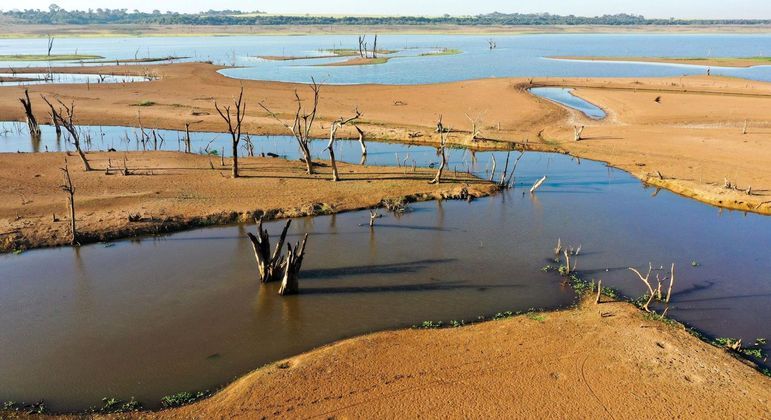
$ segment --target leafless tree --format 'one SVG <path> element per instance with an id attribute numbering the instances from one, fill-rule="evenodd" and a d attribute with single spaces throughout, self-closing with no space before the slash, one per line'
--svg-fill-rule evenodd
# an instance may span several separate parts
<path id="1" fill-rule="evenodd" d="M 74 198 L 75 192 L 75 188 L 72 182 L 68 168 L 67 158 L 65 157 L 64 167 L 60 168 L 63 175 L 63 184 L 59 187 L 67 194 L 68 206 L 70 215 L 71 245 L 77 245 L 77 235 L 75 214 L 76 216 Z"/>
<path id="2" fill-rule="evenodd" d="M 231 135 L 232 147 L 232 157 L 233 161 L 232 168 L 232 178 L 239 178 L 238 167 L 238 144 L 241 138 L 242 124 L 245 114 L 246 104 L 243 100 L 243 87 L 241 87 L 238 98 L 234 99 L 235 115 L 230 115 L 232 114 L 230 105 L 220 108 L 215 100 L 214 104 L 215 108 L 219 114 L 228 125 L 228 131 Z"/>
<path id="3" fill-rule="evenodd" d="M 583 126 L 577 127 L 579 126 L 574 126 L 574 141 L 578 141 L 582 140 L 582 134 L 584 130 L 585 127 Z"/>
<path id="4" fill-rule="evenodd" d="M 54 41 L 54 37 L 50 35 L 48 35 L 47 54 L 47 56 L 51 57 L 51 53 Z"/>
<path id="5" fill-rule="evenodd" d="M 437 173 L 433 179 L 428 183 L 433 184 L 437 184 L 441 183 L 441 179 L 443 171 L 446 165 L 446 155 L 445 150 L 447 133 L 442 132 L 444 133 L 440 133 L 440 143 L 437 149 L 437 154 L 440 158 L 440 161 Z"/>
<path id="6" fill-rule="evenodd" d="M 39 138 L 41 135 L 41 130 L 32 110 L 32 104 L 30 99 L 29 94 L 27 89 L 25 89 L 23 98 L 19 98 L 19 100 L 23 106 L 30 135 L 34 138 Z"/>
<path id="7" fill-rule="evenodd" d="M 56 100 L 61 107 L 57 110 L 47 98 L 43 97 L 44 101 L 48 104 L 54 116 L 54 118 L 58 120 L 60 125 L 63 126 L 68 133 L 71 141 L 75 147 L 78 154 L 83 164 L 85 171 L 91 171 L 92 169 L 81 147 L 79 131 L 74 123 L 74 112 L 75 106 L 73 102 L 68 106 L 58 99 Z"/>
<path id="8" fill-rule="evenodd" d="M 278 293 L 283 296 L 295 294 L 299 293 L 299 272 L 301 268 L 305 252 L 305 248 L 309 234 L 306 233 L 301 243 L 296 244 L 294 249 L 292 249 L 291 245 L 287 243 L 288 251 L 288 255 L 286 256 L 284 276 Z"/>
<path id="9" fill-rule="evenodd" d="M 514 175 L 519 162 L 525 154 L 524 149 L 520 154 L 515 160 L 510 173 L 508 172 L 510 152 L 507 153 L 507 157 L 506 161 L 499 185 L 502 188 L 510 188 L 514 179 Z"/>
<path id="10" fill-rule="evenodd" d="M 290 131 L 297 141 L 303 155 L 308 175 L 313 173 L 313 168 L 309 146 L 310 138 L 310 133 L 317 114 L 319 99 L 319 95 L 321 86 L 312 78 L 312 82 L 309 86 L 313 93 L 312 107 L 309 111 L 304 107 L 303 102 L 295 89 L 295 99 L 297 104 L 297 108 L 293 123 L 290 125 L 286 122 L 282 120 L 264 104 L 260 102 L 260 106 L 277 121 L 283 125 Z"/>
<path id="11" fill-rule="evenodd" d="M 367 153 L 367 150 L 366 145 L 364 140 L 365 136 L 365 135 L 364 131 L 357 125 L 353 125 L 356 130 L 358 134 L 358 138 L 362 151 L 362 158 L 366 157 Z"/>
<path id="12" fill-rule="evenodd" d="M 362 35 L 358 37 L 359 54 L 361 58 L 365 58 L 365 51 L 363 48 L 366 35 Z"/>
<path id="13" fill-rule="evenodd" d="M 191 124 L 186 122 L 185 125 L 185 135 L 184 139 L 185 149 L 185 153 L 191 153 L 191 140 L 189 128 Z"/>
<path id="14" fill-rule="evenodd" d="M 466 118 L 471 122 L 472 129 L 471 132 L 471 141 L 477 141 L 481 134 L 481 119 L 484 113 L 479 113 L 473 118 L 467 113 L 465 113 Z"/>
<path id="15" fill-rule="evenodd" d="M 369 227 L 371 228 L 375 226 L 375 220 L 381 216 L 374 210 L 370 210 L 370 216 Z"/>
<path id="16" fill-rule="evenodd" d="M 377 58 L 377 38 L 378 38 L 377 34 L 375 34 L 374 39 L 372 53 L 372 59 Z"/>
<path id="17" fill-rule="evenodd" d="M 256 260 L 258 265 L 258 278 L 261 283 L 265 283 L 274 281 L 278 281 L 283 273 L 284 267 L 283 268 L 284 261 L 281 256 L 283 245 L 289 228 L 291 223 L 291 219 L 287 221 L 283 229 L 278 242 L 272 254 L 270 248 L 270 237 L 267 231 L 263 227 L 263 218 L 257 219 L 257 236 L 247 231 L 247 235 L 252 243 Z"/>
<path id="18" fill-rule="evenodd" d="M 355 115 L 351 117 L 346 119 L 343 117 L 341 117 L 336 120 L 332 122 L 330 129 L 329 143 L 328 144 L 327 149 L 329 153 L 332 169 L 332 181 L 339 181 L 339 175 L 336 163 L 334 152 L 334 145 L 336 138 L 336 134 L 337 130 L 345 125 L 350 123 L 360 118 L 361 114 L 358 109 L 354 110 Z"/>

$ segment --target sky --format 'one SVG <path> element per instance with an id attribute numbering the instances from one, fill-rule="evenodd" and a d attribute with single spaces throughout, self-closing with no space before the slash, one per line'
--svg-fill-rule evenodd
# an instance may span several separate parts
<path id="1" fill-rule="evenodd" d="M 150 11 L 154 9 L 184 12 L 196 12 L 210 9 L 259 10 L 275 14 L 314 14 L 439 15 L 447 13 L 453 15 L 472 15 L 497 11 L 505 13 L 537 13 L 546 12 L 554 14 L 588 16 L 621 13 L 640 14 L 650 18 L 732 18 L 771 19 L 771 0 L 643 0 L 629 1 L 607 0 L 390 0 L 375 2 L 371 0 L 328 0 L 260 1 L 238 0 L 197 1 L 183 0 L 101 0 L 97 1 L 81 0 L 55 0 L 56 4 L 66 9 L 124 8 Z M 0 0 L 0 9 L 25 8 L 47 9 L 52 0 L 27 0 L 21 3 L 14 3 L 10 0 Z"/>

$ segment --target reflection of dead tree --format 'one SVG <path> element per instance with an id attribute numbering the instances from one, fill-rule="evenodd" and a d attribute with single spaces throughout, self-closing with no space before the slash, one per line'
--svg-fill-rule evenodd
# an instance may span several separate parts
<path id="1" fill-rule="evenodd" d="M 582 134 L 584 130 L 585 127 L 583 126 L 577 127 L 579 126 L 574 126 L 574 141 L 578 141 L 582 140 Z"/>
<path id="2" fill-rule="evenodd" d="M 61 105 L 61 109 L 56 110 L 49 100 L 43 96 L 44 101 L 49 105 L 54 116 L 69 134 L 72 142 L 84 166 L 84 171 L 91 171 L 92 169 L 81 147 L 79 132 L 73 120 L 75 106 L 73 101 L 69 107 L 57 98 L 57 102 Z"/>
<path id="3" fill-rule="evenodd" d="M 215 108 L 219 114 L 228 125 L 228 131 L 231 135 L 232 147 L 232 157 L 233 161 L 232 168 L 232 177 L 236 179 L 239 175 L 238 170 L 238 146 L 241 136 L 242 122 L 244 118 L 245 114 L 246 105 L 243 101 L 243 87 L 241 87 L 238 98 L 234 100 L 235 110 L 235 119 L 231 114 L 231 105 L 224 106 L 221 110 L 216 101 L 214 104 Z"/>
<path id="4" fill-rule="evenodd" d="M 280 118 L 262 103 L 259 105 L 276 120 L 287 128 L 296 139 L 303 154 L 303 158 L 306 164 L 306 169 L 308 174 L 313 174 L 313 169 L 309 145 L 310 139 L 310 134 L 317 112 L 321 85 L 317 84 L 312 77 L 312 82 L 309 86 L 313 92 L 313 104 L 310 112 L 307 112 L 304 107 L 299 95 L 295 89 L 295 96 L 297 104 L 297 109 L 295 114 L 294 121 L 291 126 Z"/>
<path id="5" fill-rule="evenodd" d="M 544 176 L 534 183 L 529 192 L 532 194 L 540 187 L 544 184 L 547 179 L 547 177 L 545 174 Z"/>
<path id="6" fill-rule="evenodd" d="M 354 127 L 358 133 L 358 138 L 361 148 L 363 157 L 366 157 L 367 153 L 367 150 L 366 145 L 364 140 L 365 136 L 364 132 L 362 131 L 358 125 L 354 125 Z"/>
<path id="7" fill-rule="evenodd" d="M 257 226 L 257 237 L 248 231 L 247 235 L 252 243 L 256 260 L 258 265 L 258 278 L 261 283 L 265 283 L 279 280 L 282 274 L 284 261 L 281 257 L 281 253 L 288 229 L 291 223 L 291 219 L 287 221 L 283 229 L 278 242 L 272 254 L 270 248 L 270 237 L 267 231 L 263 227 L 263 219 L 259 218 Z"/>
<path id="8" fill-rule="evenodd" d="M 339 175 L 336 163 L 334 152 L 334 143 L 336 139 L 336 133 L 339 128 L 358 119 L 362 115 L 357 108 L 354 116 L 347 119 L 341 117 L 331 123 L 330 132 L 329 142 L 327 148 L 329 152 L 330 159 L 332 168 L 332 181 L 339 181 Z"/>
<path id="9" fill-rule="evenodd" d="M 299 292 L 299 274 L 304 256 L 306 243 L 309 235 L 306 233 L 301 243 L 295 245 L 295 249 L 292 249 L 291 245 L 287 243 L 288 251 L 287 257 L 286 255 L 284 276 L 278 293 L 282 296 L 296 294 Z"/>
<path id="10" fill-rule="evenodd" d="M 443 171 L 446 165 L 446 155 L 445 150 L 447 133 L 440 133 L 440 143 L 437 149 L 437 154 L 440 158 L 439 168 L 438 169 L 436 175 L 433 179 L 429 184 L 437 184 L 441 183 L 441 179 Z"/>
<path id="11" fill-rule="evenodd" d="M 75 188 L 72 182 L 68 168 L 66 157 L 65 158 L 64 166 L 61 170 L 63 174 L 63 184 L 59 187 L 67 194 L 68 206 L 70 215 L 71 245 L 77 245 L 77 237 L 75 213 L 75 204 L 74 202 Z"/>
<path id="12" fill-rule="evenodd" d="M 19 100 L 23 106 L 30 135 L 34 138 L 39 138 L 41 135 L 41 131 L 38 123 L 33 113 L 31 101 L 27 90 L 26 88 L 24 92 L 25 98 L 19 98 Z"/>

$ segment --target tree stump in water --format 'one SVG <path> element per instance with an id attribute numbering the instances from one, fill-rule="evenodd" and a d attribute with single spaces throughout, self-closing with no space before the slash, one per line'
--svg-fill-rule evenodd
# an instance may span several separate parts
<path id="1" fill-rule="evenodd" d="M 247 235 L 252 243 L 256 260 L 258 265 L 258 278 L 261 283 L 265 283 L 279 280 L 284 268 L 285 261 L 281 256 L 281 252 L 291 220 L 287 220 L 287 222 L 283 229 L 278 242 L 272 254 L 270 251 L 270 237 L 267 231 L 263 227 L 263 218 L 257 219 L 257 236 L 247 231 Z"/>
<path id="2" fill-rule="evenodd" d="M 287 244 L 288 250 L 288 254 L 285 260 L 284 276 L 280 287 L 279 294 L 283 296 L 295 294 L 299 293 L 299 288 L 298 277 L 301 267 L 305 251 L 305 246 L 309 235 L 306 233 L 301 243 L 297 244 L 293 250 L 290 244 Z"/>

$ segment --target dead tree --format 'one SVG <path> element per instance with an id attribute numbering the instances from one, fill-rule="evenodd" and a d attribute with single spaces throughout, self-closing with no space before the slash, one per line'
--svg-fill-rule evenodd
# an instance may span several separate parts
<path id="1" fill-rule="evenodd" d="M 336 133 L 339 128 L 360 118 L 361 114 L 357 108 L 354 116 L 347 119 L 341 117 L 334 121 L 333 122 L 330 128 L 330 133 L 329 142 L 327 148 L 329 152 L 330 159 L 332 168 L 332 181 L 339 181 L 339 175 L 336 163 L 334 152 L 334 143 L 336 139 Z"/>
<path id="2" fill-rule="evenodd" d="M 643 308 L 646 312 L 652 312 L 649 308 L 650 303 L 652 302 L 655 296 L 655 292 L 649 281 L 650 275 L 652 271 L 652 265 L 653 264 L 649 263 L 649 269 L 646 275 L 644 277 L 636 268 L 629 267 L 629 270 L 635 273 L 646 286 L 648 290 L 648 300 L 644 303 Z"/>
<path id="3" fill-rule="evenodd" d="M 480 129 L 482 113 L 477 114 L 476 118 L 472 118 L 468 113 L 465 113 L 466 118 L 470 121 L 472 126 L 471 135 L 471 141 L 473 142 L 478 140 L 481 133 L 481 129 Z"/>
<path id="4" fill-rule="evenodd" d="M 282 120 L 272 111 L 267 106 L 262 103 L 259 104 L 266 112 L 290 131 L 297 141 L 302 152 L 308 175 L 313 174 L 313 168 L 309 144 L 310 140 L 310 134 L 317 112 L 321 85 L 316 83 L 312 77 L 310 87 L 313 92 L 313 104 L 310 111 L 306 111 L 302 101 L 297 91 L 295 89 L 295 98 L 297 105 L 294 121 L 291 125 Z"/>
<path id="5" fill-rule="evenodd" d="M 71 238 L 70 242 L 73 246 L 77 244 L 77 235 L 75 213 L 75 201 L 74 203 L 75 188 L 72 182 L 68 168 L 66 157 L 65 158 L 64 167 L 60 168 L 63 174 L 63 183 L 60 187 L 67 195 L 68 205 L 70 216 L 70 224 Z"/>
<path id="6" fill-rule="evenodd" d="M 48 104 L 50 108 L 49 112 L 49 116 L 51 120 L 52 125 L 54 126 L 57 140 L 57 143 L 61 136 L 62 132 L 61 127 L 59 120 L 56 116 L 55 109 L 51 105 L 49 102 Z"/>
<path id="7" fill-rule="evenodd" d="M 233 161 L 232 168 L 232 178 L 239 178 L 238 167 L 238 144 L 241 137 L 242 123 L 245 115 L 246 105 L 243 101 L 243 87 L 241 87 L 238 98 L 234 100 L 235 110 L 235 116 L 231 115 L 231 105 L 224 106 L 221 110 L 216 101 L 214 104 L 215 108 L 219 114 L 228 125 L 228 131 L 231 135 L 232 147 L 232 157 Z"/>
<path id="8" fill-rule="evenodd" d="M 546 175 L 544 176 L 534 183 L 529 192 L 532 194 L 541 186 L 544 184 L 547 179 L 547 177 Z"/>
<path id="9" fill-rule="evenodd" d="M 441 179 L 444 169 L 446 165 L 446 155 L 445 150 L 447 133 L 440 133 L 440 143 L 437 149 L 437 154 L 440 158 L 439 168 L 438 168 L 436 176 L 428 184 L 437 184 L 441 183 Z"/>
<path id="10" fill-rule="evenodd" d="M 358 38 L 359 54 L 361 58 L 365 58 L 363 48 L 364 42 L 366 35 L 362 35 L 364 36 L 359 36 Z"/>
<path id="11" fill-rule="evenodd" d="M 364 132 L 362 131 L 358 125 L 354 125 L 354 127 L 358 133 L 358 138 L 362 151 L 362 157 L 366 157 L 367 153 L 367 150 L 366 145 L 364 140 L 365 136 Z"/>
<path id="12" fill-rule="evenodd" d="M 489 179 L 490 182 L 493 182 L 494 177 L 496 168 L 496 163 L 495 156 L 493 155 L 491 155 L 492 166 Z"/>
<path id="13" fill-rule="evenodd" d="M 191 141 L 189 129 L 190 123 L 185 123 L 185 135 L 184 139 L 185 149 L 185 153 L 191 153 Z"/>
<path id="14" fill-rule="evenodd" d="M 574 126 L 574 141 L 578 141 L 582 140 L 582 134 L 584 130 L 585 127 L 583 126 L 577 127 L 579 126 Z"/>
<path id="15" fill-rule="evenodd" d="M 510 188 L 514 179 L 514 175 L 518 164 L 521 159 L 525 154 L 524 150 L 520 152 L 520 154 L 515 160 L 511 172 L 507 175 L 509 163 L 510 151 L 507 155 L 506 163 L 501 178 L 499 185 L 502 188 Z"/>
<path id="16" fill-rule="evenodd" d="M 51 53 L 54 41 L 54 37 L 50 35 L 48 35 L 47 52 L 47 56 L 51 57 Z"/>
<path id="17" fill-rule="evenodd" d="M 295 249 L 292 249 L 291 245 L 287 243 L 288 251 L 285 261 L 284 276 L 279 291 L 279 295 L 285 296 L 299 293 L 299 272 L 301 268 L 305 252 L 305 248 L 309 234 L 306 233 L 301 243 L 295 245 Z"/>
<path id="18" fill-rule="evenodd" d="M 602 280 L 599 280 L 597 286 L 597 293 L 596 295 L 595 304 L 599 304 L 601 302 L 602 286 Z"/>
<path id="19" fill-rule="evenodd" d="M 370 210 L 370 216 L 369 227 L 372 228 L 373 228 L 375 224 L 375 220 L 381 216 L 374 210 Z"/>
<path id="20" fill-rule="evenodd" d="M 378 38 L 377 34 L 375 34 L 374 39 L 372 53 L 372 57 L 373 59 L 377 58 L 377 38 Z"/>
<path id="21" fill-rule="evenodd" d="M 284 261 L 281 257 L 281 253 L 288 229 L 291 223 L 291 219 L 287 221 L 283 229 L 278 242 L 272 254 L 270 248 L 270 237 L 267 231 L 263 227 L 263 218 L 257 219 L 257 236 L 247 231 L 247 235 L 252 243 L 256 260 L 258 265 L 258 280 L 263 283 L 278 281 L 283 273 L 283 268 Z"/>
<path id="22" fill-rule="evenodd" d="M 746 119 L 743 126 L 742 134 L 745 135 L 747 134 L 748 128 L 748 122 Z"/>
<path id="23" fill-rule="evenodd" d="M 34 138 L 39 138 L 41 135 L 41 131 L 38 123 L 33 113 L 31 101 L 27 90 L 26 88 L 24 92 L 25 98 L 19 98 L 19 100 L 23 106 L 30 135 Z"/>
<path id="24" fill-rule="evenodd" d="M 57 110 L 47 98 L 43 97 L 44 101 L 49 105 L 54 116 L 54 118 L 58 120 L 60 125 L 63 126 L 68 133 L 71 141 L 75 147 L 78 154 L 83 164 L 85 171 L 91 171 L 92 169 L 82 149 L 80 142 L 80 136 L 77 127 L 74 123 L 74 112 L 75 106 L 73 101 L 69 107 L 57 98 L 57 102 L 62 106 Z"/>

